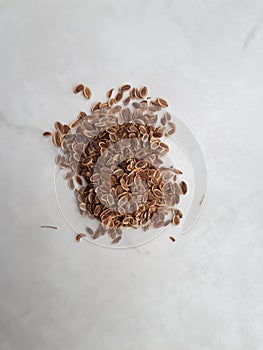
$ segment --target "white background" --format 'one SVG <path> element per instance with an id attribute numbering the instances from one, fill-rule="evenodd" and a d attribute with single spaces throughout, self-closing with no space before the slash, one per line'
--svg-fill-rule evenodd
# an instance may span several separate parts
<path id="1" fill-rule="evenodd" d="M 173 350 L 261 350 L 263 346 L 263 167 L 262 163 L 263 89 L 263 2 L 259 0 L 109 1 L 35 1 L 1 0 L 0 5 L 0 131 L 1 153 L 0 288 L 0 350 L 7 350 L 105 350 Z M 208 162 L 209 192 L 206 208 L 200 220 L 188 236 L 178 236 L 175 244 L 168 239 L 172 230 L 146 246 L 132 250 L 116 251 L 99 248 L 88 243 L 76 244 L 74 236 L 62 218 L 55 199 L 53 180 L 54 151 L 49 142 L 41 136 L 42 131 L 52 128 L 57 119 L 67 122 L 89 106 L 85 99 L 72 94 L 72 87 L 82 80 L 92 88 L 96 99 L 102 98 L 108 88 L 125 83 L 148 84 L 152 96 L 160 95 L 169 99 L 171 109 L 189 125 L 199 141 Z M 59 227 L 58 231 L 40 230 L 41 224 L 53 224 Z"/>

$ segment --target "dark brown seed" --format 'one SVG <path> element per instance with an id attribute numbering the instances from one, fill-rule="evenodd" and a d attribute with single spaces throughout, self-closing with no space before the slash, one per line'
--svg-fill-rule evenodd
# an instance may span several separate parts
<path id="1" fill-rule="evenodd" d="M 48 137 L 52 136 L 52 132 L 48 131 L 44 132 L 43 135 L 44 137 Z"/>
<path id="2" fill-rule="evenodd" d="M 182 190 L 182 194 L 185 195 L 187 192 L 187 185 L 183 180 L 180 184 L 180 186 Z"/>
<path id="3" fill-rule="evenodd" d="M 84 184 L 83 183 L 82 179 L 78 174 L 76 177 L 76 182 L 80 185 Z"/>
<path id="4" fill-rule="evenodd" d="M 87 236 L 85 235 L 87 234 L 81 233 L 76 236 L 76 241 L 79 242 L 80 242 L 81 239 Z"/>
<path id="5" fill-rule="evenodd" d="M 100 109 L 101 102 L 97 102 L 92 106 L 91 110 L 92 112 L 96 110 Z"/>
<path id="6" fill-rule="evenodd" d="M 110 99 L 114 90 L 114 88 L 111 88 L 107 93 L 106 95 L 108 99 Z"/>
<path id="7" fill-rule="evenodd" d="M 170 240 L 174 242 L 177 240 L 172 236 L 170 236 Z"/>
<path id="8" fill-rule="evenodd" d="M 83 91 L 83 95 L 84 95 L 86 99 L 90 99 L 92 96 L 92 92 L 90 88 L 86 86 L 85 86 Z"/>
<path id="9" fill-rule="evenodd" d="M 127 97 L 123 102 L 124 105 L 128 105 L 130 103 L 131 99 L 130 97 Z"/>
<path id="10" fill-rule="evenodd" d="M 121 91 L 119 91 L 115 97 L 115 101 L 118 102 L 123 98 L 123 92 Z"/>
<path id="11" fill-rule="evenodd" d="M 77 85 L 73 90 L 73 91 L 75 94 L 80 92 L 84 90 L 84 84 L 80 83 L 82 84 Z"/>
<path id="12" fill-rule="evenodd" d="M 121 86 L 120 90 L 123 91 L 129 90 L 131 87 L 132 86 L 128 84 L 124 84 L 126 85 Z"/>
<path id="13" fill-rule="evenodd" d="M 157 100 L 156 101 L 159 106 L 164 107 L 164 108 L 169 106 L 168 102 L 164 99 L 162 98 L 157 98 Z"/>

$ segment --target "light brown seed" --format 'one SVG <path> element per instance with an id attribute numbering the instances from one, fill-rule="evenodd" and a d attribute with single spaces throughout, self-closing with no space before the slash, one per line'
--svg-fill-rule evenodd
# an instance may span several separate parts
<path id="1" fill-rule="evenodd" d="M 86 99 L 91 99 L 92 95 L 92 92 L 90 88 L 86 86 L 85 86 L 83 90 L 83 94 Z"/>
<path id="2" fill-rule="evenodd" d="M 55 132 L 53 135 L 53 142 L 56 147 L 60 147 L 61 145 L 61 139 L 58 132 Z"/>
<path id="3" fill-rule="evenodd" d="M 106 95 L 108 99 L 110 99 L 114 90 L 114 88 L 111 88 L 107 93 Z"/>
<path id="4" fill-rule="evenodd" d="M 52 132 L 48 131 L 44 132 L 43 135 L 44 137 L 48 137 L 52 136 Z"/>
<path id="5" fill-rule="evenodd" d="M 126 84 L 122 86 L 121 86 L 120 90 L 123 91 L 130 90 L 131 86 L 132 85 Z"/>
<path id="6" fill-rule="evenodd" d="M 137 88 L 135 88 L 134 93 L 135 98 L 140 98 L 140 90 Z"/>
<path id="7" fill-rule="evenodd" d="M 86 237 L 86 234 L 82 233 L 78 234 L 76 237 L 76 241 L 79 242 L 80 242 L 82 238 Z"/>
<path id="8" fill-rule="evenodd" d="M 114 105 L 116 102 L 114 98 L 110 98 L 108 102 L 108 104 L 110 107 Z"/>
<path id="9" fill-rule="evenodd" d="M 158 105 L 165 108 L 169 106 L 168 102 L 166 100 L 162 98 L 157 98 L 156 102 L 157 102 Z"/>
<path id="10" fill-rule="evenodd" d="M 172 219 L 172 223 L 177 226 L 180 224 L 180 219 L 179 215 L 174 215 Z"/>
<path id="11" fill-rule="evenodd" d="M 80 92 L 84 90 L 84 84 L 80 83 L 82 84 L 78 84 L 73 90 L 73 91 L 75 94 Z"/>
<path id="12" fill-rule="evenodd" d="M 56 127 L 57 131 L 63 134 L 64 132 L 64 126 L 61 122 L 57 121 L 55 124 L 55 129 Z"/>

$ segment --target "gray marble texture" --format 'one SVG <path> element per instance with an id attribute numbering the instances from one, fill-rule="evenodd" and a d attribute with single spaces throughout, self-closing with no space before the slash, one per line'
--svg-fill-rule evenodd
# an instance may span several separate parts
<path id="1" fill-rule="evenodd" d="M 0 287 L 0 350 L 111 350 L 115 349 L 130 350 L 263 350 L 263 345 L 263 140 L 263 2 L 259 0 L 114 1 L 110 0 L 97 1 L 81 0 L 70 1 L 0 0 L 0 132 L 1 154 Z M 209 192 L 206 207 L 201 218 L 190 234 L 178 237 L 174 245 L 168 238 L 172 230 L 149 244 L 137 249 L 118 251 L 99 248 L 88 243 L 78 244 L 59 211 L 54 194 L 53 179 L 54 150 L 41 134 L 59 119 L 68 122 L 88 104 L 85 100 L 72 94 L 72 86 L 81 81 L 88 82 L 97 97 L 104 96 L 105 89 L 125 83 L 148 84 L 152 94 L 165 96 L 170 101 L 171 109 L 189 125 L 199 141 L 207 160 L 208 168 Z M 40 230 L 40 224 L 54 224 L 60 227 L 58 231 Z"/>

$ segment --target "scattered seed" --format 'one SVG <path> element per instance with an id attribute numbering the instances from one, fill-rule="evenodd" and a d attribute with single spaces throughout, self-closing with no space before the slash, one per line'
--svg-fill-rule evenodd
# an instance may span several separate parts
<path id="1" fill-rule="evenodd" d="M 76 241 L 79 242 L 80 242 L 82 238 L 86 237 L 86 234 L 82 233 L 78 234 L 76 237 Z"/>
<path id="2" fill-rule="evenodd" d="M 180 186 L 182 190 L 183 195 L 185 195 L 187 192 L 187 185 L 183 180 L 180 184 Z"/>
<path id="3" fill-rule="evenodd" d="M 52 132 L 48 131 L 44 132 L 43 135 L 44 137 L 48 137 L 52 136 Z"/>
<path id="4" fill-rule="evenodd" d="M 174 242 L 177 240 L 172 236 L 170 236 L 170 240 Z"/>

